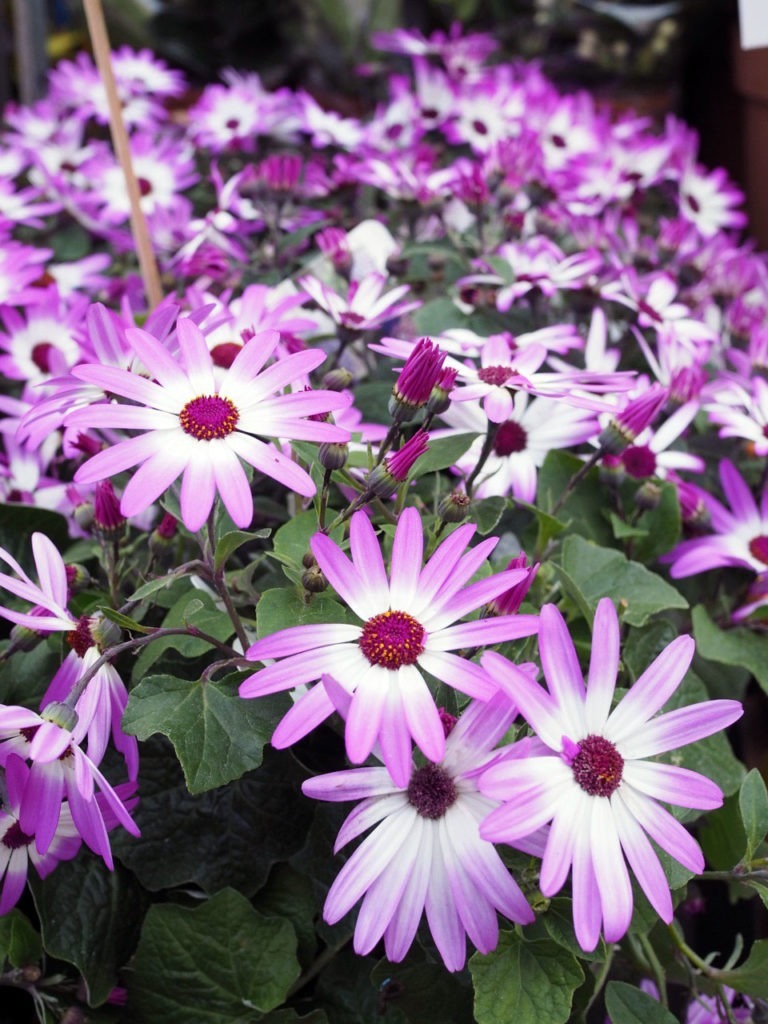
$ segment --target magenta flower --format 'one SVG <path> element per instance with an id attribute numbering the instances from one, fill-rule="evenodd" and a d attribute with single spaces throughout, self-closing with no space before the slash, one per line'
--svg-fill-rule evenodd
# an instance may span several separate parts
<path id="1" fill-rule="evenodd" d="M 15 905 L 22 893 L 26 883 L 29 865 L 33 864 L 39 876 L 45 878 L 61 861 L 72 859 L 79 851 L 82 841 L 72 820 L 68 805 L 63 804 L 55 834 L 46 852 L 42 854 L 37 850 L 33 835 L 26 834 L 19 822 L 23 797 L 30 769 L 18 755 L 10 755 L 5 762 L 5 798 L 0 809 L 0 916 L 4 915 Z"/>
<path id="2" fill-rule="evenodd" d="M 344 917 L 359 899 L 363 899 L 354 934 L 354 950 L 367 955 L 383 936 L 387 959 L 398 962 L 405 958 L 424 910 L 439 953 L 451 972 L 463 968 L 466 954 L 466 934 L 481 952 L 490 952 L 498 942 L 497 910 L 516 923 L 527 924 L 535 917 L 524 896 L 491 843 L 481 839 L 478 828 L 481 819 L 494 807 L 494 801 L 478 792 L 477 775 L 484 766 L 498 758 L 525 756 L 526 743 L 491 751 L 514 719 L 517 710 L 500 691 L 489 702 L 473 701 L 449 731 L 442 761 L 411 768 L 402 784 L 395 784 L 385 767 L 365 767 L 316 777 L 303 783 L 303 792 L 310 797 L 335 802 L 363 799 L 342 824 L 335 846 L 335 852 L 373 826 L 375 828 L 345 863 L 329 891 L 324 908 L 324 919 L 332 924 Z M 540 852 L 540 843 L 528 844 L 531 852 Z"/>
<path id="3" fill-rule="evenodd" d="M 626 696 L 611 710 L 619 663 L 619 621 L 611 600 L 603 597 L 595 614 L 592 651 L 586 689 L 575 648 L 561 614 L 553 604 L 542 607 L 539 638 L 540 654 L 548 691 L 500 655 L 492 652 L 483 655 L 482 665 L 509 695 L 548 749 L 546 754 L 490 767 L 479 780 L 480 792 L 504 802 L 481 824 L 481 835 L 488 840 L 513 842 L 552 822 L 541 868 L 540 889 L 547 897 L 559 892 L 571 871 L 575 934 L 584 951 L 595 949 L 602 928 L 607 942 L 619 941 L 629 926 L 634 906 L 628 865 L 654 909 L 666 923 L 672 920 L 673 908 L 666 876 L 647 836 L 688 869 L 700 874 L 705 861 L 696 841 L 658 801 L 707 811 L 721 806 L 722 792 L 713 782 L 693 771 L 647 759 L 701 739 L 731 724 L 743 713 L 740 702 L 728 700 L 707 701 L 656 715 L 682 682 L 694 652 L 694 639 L 684 634 L 668 645 L 636 681 Z"/>
<path id="4" fill-rule="evenodd" d="M 396 528 L 388 577 L 377 537 L 365 511 L 355 512 L 350 521 L 351 560 L 324 533 L 315 534 L 310 545 L 321 571 L 359 619 L 361 624 L 328 623 L 292 626 L 257 641 L 246 653 L 249 660 L 281 659 L 248 677 L 240 686 L 240 696 L 253 697 L 289 689 L 318 680 L 325 672 L 333 676 L 353 697 L 346 725 L 346 750 L 352 763 L 364 762 L 378 740 L 383 759 L 397 785 L 406 786 L 411 770 L 411 738 L 430 761 L 441 762 L 445 752 L 445 737 L 437 708 L 422 671 L 473 697 L 487 701 L 497 689 L 479 665 L 450 651 L 520 638 L 537 632 L 538 618 L 532 615 L 498 616 L 459 624 L 458 620 L 494 599 L 528 575 L 524 568 L 500 572 L 466 585 L 488 556 L 499 538 L 488 538 L 470 550 L 465 549 L 476 528 L 469 524 L 460 527 L 442 542 L 423 568 L 423 532 L 417 509 L 406 508 Z M 271 741 L 275 747 L 285 747 L 300 739 L 335 710 L 323 686 L 315 686 L 293 706 L 278 726 Z"/>
<path id="5" fill-rule="evenodd" d="M 67 609 L 68 591 L 66 567 L 59 552 L 47 536 L 36 531 L 32 536 L 32 548 L 39 584 L 35 584 L 15 559 L 4 549 L 0 548 L 0 561 L 5 562 L 14 572 L 16 576 L 0 573 L 0 587 L 19 598 L 31 602 L 32 607 L 27 613 L 0 605 L 0 616 L 11 622 L 40 632 L 69 631 L 77 627 L 77 620 Z"/>
<path id="6" fill-rule="evenodd" d="M 217 491 L 235 523 L 245 529 L 254 515 L 251 489 L 240 459 L 305 497 L 314 494 L 315 486 L 307 472 L 261 437 L 317 441 L 348 441 L 349 433 L 331 424 L 310 418 L 347 405 L 347 397 L 323 390 L 283 394 L 281 389 L 317 367 L 326 357 L 319 349 L 292 354 L 263 369 L 278 344 L 279 334 L 271 330 L 252 337 L 222 375 L 214 366 L 204 334 L 186 317 L 176 325 L 181 357 L 176 360 L 164 345 L 142 329 L 128 329 L 125 336 L 153 380 L 119 368 L 89 364 L 74 367 L 72 375 L 136 404 L 102 403 L 75 410 L 66 419 L 67 426 L 135 429 L 143 432 L 95 455 L 76 472 L 75 482 L 91 483 L 140 465 L 122 493 L 121 511 L 130 518 L 149 507 L 181 475 L 181 514 L 186 527 L 197 531 L 209 516 Z"/>
<path id="7" fill-rule="evenodd" d="M 764 573 L 768 564 L 768 489 L 764 490 L 759 507 L 746 483 L 730 461 L 722 460 L 719 470 L 722 487 L 731 509 L 704 491 L 699 492 L 709 513 L 711 526 L 715 533 L 682 541 L 659 559 L 670 566 L 670 575 L 674 578 L 682 578 L 712 569 L 730 566 L 750 569 L 757 573 Z"/>
<path id="8" fill-rule="evenodd" d="M 120 823 L 131 835 L 138 836 L 140 832 L 119 792 L 114 789 L 92 761 L 78 746 L 83 732 L 77 723 L 72 731 L 60 726 L 49 717 L 42 716 L 23 707 L 0 705 L 0 765 L 5 766 L 13 754 L 32 762 L 25 786 L 19 814 L 19 826 L 28 835 L 34 835 L 37 852 L 44 855 L 52 844 L 60 823 L 63 803 L 66 799 L 75 827 L 89 847 L 103 858 L 111 870 L 113 863 L 107 832 L 113 822 Z M 97 786 L 102 800 L 97 800 Z"/>

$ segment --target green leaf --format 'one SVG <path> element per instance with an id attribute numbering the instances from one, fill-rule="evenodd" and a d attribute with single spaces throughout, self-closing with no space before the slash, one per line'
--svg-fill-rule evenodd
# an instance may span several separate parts
<path id="1" fill-rule="evenodd" d="M 117 972 L 127 961 L 134 949 L 146 903 L 144 895 L 129 875 L 121 870 L 109 871 L 101 859 L 83 850 L 77 858 L 59 864 L 54 872 L 43 880 L 31 877 L 30 885 L 40 920 L 44 948 L 49 955 L 72 964 L 80 971 L 86 983 L 89 1004 L 95 1006 L 104 1003 L 117 982 Z"/>
<path id="2" fill-rule="evenodd" d="M 186 592 L 170 609 L 163 621 L 163 627 L 194 627 L 223 642 L 227 641 L 235 631 L 227 613 L 217 608 L 212 597 L 205 591 L 195 589 Z M 167 651 L 174 650 L 186 658 L 195 658 L 212 653 L 212 648 L 208 641 L 192 635 L 172 635 L 159 637 L 146 645 L 136 659 L 132 675 L 134 680 L 140 680 L 146 676 L 150 667 Z"/>
<path id="3" fill-rule="evenodd" d="M 131 595 L 130 599 L 131 603 L 139 601 L 156 593 L 161 590 L 169 588 L 178 580 L 183 578 L 189 575 L 189 569 L 177 570 L 168 572 L 168 574 L 149 581 L 145 584 L 141 586 Z"/>
<path id="4" fill-rule="evenodd" d="M 742 783 L 739 793 L 739 806 L 747 840 L 746 852 L 744 856 L 745 861 L 750 861 L 757 849 L 764 840 L 768 831 L 768 790 L 760 772 L 755 767 L 748 772 Z"/>
<path id="5" fill-rule="evenodd" d="M 143 741 L 157 733 L 167 736 L 173 745 L 184 772 L 186 784 L 191 793 L 200 793 L 225 784 L 260 766 L 263 759 L 263 751 L 280 719 L 290 707 L 290 700 L 283 694 L 247 700 L 238 696 L 238 686 L 247 675 L 239 673 L 219 680 L 200 680 L 193 682 L 166 675 L 151 676 L 143 680 L 132 690 L 122 723 L 125 731 Z"/>
<path id="6" fill-rule="evenodd" d="M 485 536 L 493 531 L 497 526 L 508 505 L 507 497 L 493 496 L 474 502 L 471 507 L 470 520 L 477 524 L 478 534 Z"/>
<path id="7" fill-rule="evenodd" d="M 699 657 L 712 661 L 732 665 L 736 665 L 748 670 L 756 679 L 764 691 L 768 694 L 768 635 L 755 632 L 743 626 L 722 631 L 711 619 L 703 606 L 697 605 L 692 611 L 693 631 Z"/>
<path id="8" fill-rule="evenodd" d="M 654 508 L 648 510 L 639 517 L 636 525 L 644 531 L 644 536 L 639 538 L 633 549 L 633 559 L 643 564 L 649 564 L 662 554 L 670 550 L 678 542 L 681 532 L 681 517 L 677 487 L 673 484 L 664 482 L 660 484 L 660 492 L 658 502 Z"/>
<path id="9" fill-rule="evenodd" d="M 574 991 L 583 982 L 584 974 L 576 958 L 559 944 L 551 941 L 529 942 L 514 932 L 501 932 L 497 949 L 488 955 L 474 954 L 470 960 L 469 965 L 475 987 L 474 1013 L 477 1024 L 541 1024 L 563 1024 L 569 1019 Z"/>
<path id="10" fill-rule="evenodd" d="M 612 1024 L 676 1024 L 676 1018 L 656 1000 L 641 990 L 624 982 L 612 981 L 606 987 L 606 1007 Z"/>
<path id="11" fill-rule="evenodd" d="M 606 488 L 600 481 L 597 469 L 592 468 L 558 509 L 555 518 L 563 523 L 569 531 L 575 531 L 598 544 L 610 545 L 613 539 L 611 528 L 603 513 L 606 502 Z M 548 453 L 538 475 L 537 496 L 536 505 L 552 517 L 552 509 L 558 504 L 569 485 L 572 477 L 583 468 L 583 461 L 565 451 L 554 449 Z"/>
<path id="12" fill-rule="evenodd" d="M 305 965 L 309 964 L 314 957 L 317 950 L 317 937 L 314 924 L 318 911 L 317 894 L 313 878 L 296 870 L 288 863 L 281 863 L 276 865 L 270 874 L 268 884 L 257 893 L 253 903 L 256 909 L 263 914 L 289 919 L 297 935 L 298 945 L 297 951 L 300 962 Z"/>
<path id="13" fill-rule="evenodd" d="M 271 533 L 271 529 L 262 529 L 255 532 L 250 531 L 234 530 L 224 534 L 217 542 L 214 557 L 214 567 L 217 572 L 224 567 L 230 556 L 243 545 L 258 539 L 269 537 Z"/>
<path id="14" fill-rule="evenodd" d="M 709 865 L 716 870 L 730 870 L 741 861 L 747 842 L 739 808 L 739 798 L 735 795 L 725 799 L 722 807 L 708 813 L 702 820 L 698 829 L 698 835 L 702 849 Z"/>
<path id="15" fill-rule="evenodd" d="M 251 896 L 263 886 L 274 864 L 290 858 L 303 846 L 314 809 L 299 789 L 305 773 L 292 758 L 267 748 L 261 768 L 226 786 L 194 795 L 189 793 L 180 768 L 166 740 L 152 739 L 143 747 L 139 779 L 140 801 L 134 815 L 142 833 L 139 840 L 119 832 L 112 839 L 113 850 L 123 863 L 132 870 L 146 889 L 153 891 L 194 884 L 210 893 L 230 885 Z"/>
<path id="16" fill-rule="evenodd" d="M 617 604 L 622 620 L 629 625 L 643 626 L 651 616 L 670 609 L 685 609 L 689 604 L 678 591 L 660 577 L 638 563 L 630 561 L 619 551 L 601 547 L 577 535 L 565 537 L 559 563 L 553 565 L 563 588 L 590 623 L 600 598 L 608 596 Z"/>
<path id="17" fill-rule="evenodd" d="M 415 334 L 433 337 L 441 335 L 445 330 L 462 326 L 464 325 L 466 318 L 453 301 L 449 298 L 443 296 L 429 301 L 411 314 L 414 326 Z"/>
<path id="18" fill-rule="evenodd" d="M 341 623 L 354 621 L 347 609 L 326 592 L 314 595 L 310 602 L 305 602 L 294 589 L 284 588 L 276 588 L 267 591 L 262 595 L 257 605 L 257 631 L 259 638 L 269 635 L 288 626 L 327 622 L 332 623 Z"/>
<path id="19" fill-rule="evenodd" d="M 129 989 L 128 1018 L 138 1024 L 153 1024 L 161 1020 L 166 1024 L 232 1024 L 254 1021 L 283 1002 L 290 986 L 300 973 L 295 955 L 296 939 L 289 921 L 261 916 L 241 894 L 227 887 L 199 907 L 192 909 L 168 903 L 151 907 L 145 921 L 136 955 L 133 960 Z"/>
<path id="20" fill-rule="evenodd" d="M 43 949 L 41 937 L 26 916 L 18 908 L 14 908 L 0 918 L 0 970 L 4 959 L 13 967 L 20 968 L 36 964 L 41 958 Z"/>
<path id="21" fill-rule="evenodd" d="M 36 580 L 31 545 L 31 534 L 36 531 L 45 534 L 62 553 L 66 550 L 70 542 L 68 524 L 65 517 L 52 511 L 34 506 L 10 503 L 0 505 L 0 546 L 19 562 Z"/>
<path id="22" fill-rule="evenodd" d="M 550 939 L 566 949 L 579 959 L 591 961 L 604 961 L 607 957 L 607 949 L 602 936 L 595 950 L 587 953 L 582 950 L 575 936 L 573 922 L 572 899 L 560 897 L 551 900 L 545 911 L 538 915 L 537 920 L 526 929 L 526 938 L 530 940 Z"/>
<path id="23" fill-rule="evenodd" d="M 632 539 L 647 536 L 647 531 L 637 526 L 630 525 L 612 511 L 609 518 L 614 536 L 617 540 Z"/>
<path id="24" fill-rule="evenodd" d="M 380 1003 L 386 1008 L 388 1016 L 392 1009 L 398 1010 L 413 1024 L 422 1024 L 426 1021 L 438 1021 L 442 1024 L 463 1024 L 472 1018 L 472 989 L 460 975 L 448 974 L 442 964 L 428 960 L 423 949 L 415 944 L 404 960 L 397 964 L 384 960 L 380 961 L 371 973 L 371 979 L 378 991 Z"/>
<path id="25" fill-rule="evenodd" d="M 412 469 L 411 477 L 415 479 L 431 472 L 436 472 L 447 468 L 455 464 L 460 457 L 469 449 L 474 441 L 479 435 L 475 433 L 464 433 L 430 440 L 428 450 L 418 458 Z"/>
<path id="26" fill-rule="evenodd" d="M 101 613 L 105 618 L 126 630 L 143 634 L 150 634 L 155 631 L 153 628 L 144 626 L 128 616 L 111 608 L 103 606 L 99 606 L 97 611 Z"/>
<path id="27" fill-rule="evenodd" d="M 753 944 L 746 962 L 733 970 L 716 970 L 713 975 L 717 981 L 753 998 L 768 999 L 768 939 L 760 939 Z"/>

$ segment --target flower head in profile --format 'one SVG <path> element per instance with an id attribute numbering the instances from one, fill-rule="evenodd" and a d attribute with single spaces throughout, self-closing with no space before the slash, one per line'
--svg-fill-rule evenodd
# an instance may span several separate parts
<path id="1" fill-rule="evenodd" d="M 704 858 L 694 838 L 658 801 L 708 811 L 721 806 L 723 794 L 713 782 L 692 770 L 648 759 L 701 739 L 731 724 L 743 713 L 740 702 L 729 700 L 706 701 L 656 715 L 680 685 L 694 654 L 694 640 L 688 635 L 677 637 L 656 658 L 612 711 L 620 650 L 618 618 L 611 599 L 602 598 L 595 614 L 592 651 L 586 687 L 573 642 L 561 614 L 553 604 L 542 607 L 539 644 L 547 691 L 502 656 L 489 651 L 482 657 L 482 665 L 511 698 L 548 749 L 546 753 L 491 766 L 479 779 L 480 792 L 503 803 L 481 824 L 481 835 L 488 840 L 514 842 L 551 822 L 541 868 L 540 889 L 545 896 L 555 895 L 571 873 L 575 934 L 584 951 L 595 949 L 602 928 L 607 942 L 618 941 L 628 929 L 634 908 L 629 868 L 653 907 L 663 920 L 670 923 L 674 912 L 668 882 L 649 838 L 694 874 L 704 870 Z"/>
<path id="2" fill-rule="evenodd" d="M 177 360 L 161 342 L 141 329 L 126 330 L 127 340 L 152 379 L 115 367 L 82 364 L 72 371 L 74 376 L 130 401 L 102 403 L 75 410 L 67 419 L 67 426 L 137 430 L 142 432 L 95 455 L 76 471 L 75 482 L 92 483 L 139 465 L 123 492 L 120 510 L 128 517 L 145 510 L 181 476 L 181 516 L 186 527 L 194 532 L 204 524 L 218 493 L 236 525 L 245 529 L 254 516 L 251 488 L 240 460 L 302 495 L 311 497 L 316 488 L 307 472 L 263 438 L 319 441 L 348 441 L 348 432 L 314 418 L 347 405 L 348 397 L 322 390 L 282 394 L 285 387 L 317 367 L 326 356 L 319 349 L 287 355 L 263 369 L 280 342 L 277 331 L 266 331 L 251 338 L 222 375 L 214 365 L 204 334 L 189 318 L 182 318 L 176 326 L 181 357 Z"/>
<path id="3" fill-rule="evenodd" d="M 700 488 L 699 494 L 708 512 L 712 533 L 683 540 L 659 560 L 669 565 L 672 578 L 682 578 L 710 570 L 729 566 L 745 568 L 761 575 L 768 566 L 768 489 L 764 489 L 759 506 L 747 483 L 729 460 L 722 460 L 719 469 L 720 480 L 729 508 Z"/>
<path id="4" fill-rule="evenodd" d="M 285 690 L 318 680 L 327 672 L 352 696 L 345 732 L 347 753 L 353 764 L 366 760 L 378 740 L 385 764 L 397 785 L 406 785 L 411 772 L 411 739 L 431 762 L 441 762 L 445 752 L 445 734 L 424 671 L 472 697 L 488 700 L 497 689 L 478 664 L 452 652 L 529 636 L 537 631 L 539 621 L 535 615 L 508 615 L 458 622 L 467 614 L 482 607 L 528 576 L 525 569 L 506 570 L 472 583 L 468 582 L 485 562 L 498 538 L 488 538 L 467 551 L 475 526 L 463 525 L 445 539 L 423 566 L 423 531 L 418 511 L 410 506 L 400 516 L 394 536 L 389 574 L 373 527 L 363 509 L 352 516 L 350 523 L 351 560 L 327 535 L 317 533 L 310 546 L 322 573 L 360 621 L 356 623 L 324 623 L 292 626 L 258 640 L 246 653 L 249 660 L 279 659 L 246 679 L 240 686 L 240 696 L 253 697 Z M 300 739 L 335 710 L 323 686 L 315 686 L 291 708 L 272 736 L 272 745 L 283 748 Z"/>
<path id="5" fill-rule="evenodd" d="M 495 751 L 491 750 L 515 717 L 516 709 L 501 691 L 487 702 L 473 701 L 456 722 L 446 715 L 447 740 L 442 761 L 411 767 L 403 784 L 395 784 L 385 767 L 366 767 L 332 773 L 307 780 L 302 787 L 305 795 L 328 801 L 361 800 L 342 825 L 334 851 L 376 826 L 344 865 L 328 893 L 323 914 L 329 923 L 336 923 L 362 898 L 353 941 L 356 953 L 368 954 L 383 936 L 387 958 L 398 963 L 405 957 L 424 911 L 432 936 L 449 971 L 464 967 L 467 935 L 480 952 L 490 952 L 498 942 L 497 910 L 516 923 L 531 923 L 534 915 L 520 888 L 491 843 L 481 839 L 477 826 L 496 802 L 478 792 L 477 775 L 491 760 L 524 756 L 528 741 Z M 540 837 L 522 845 L 532 853 L 541 853 Z"/>

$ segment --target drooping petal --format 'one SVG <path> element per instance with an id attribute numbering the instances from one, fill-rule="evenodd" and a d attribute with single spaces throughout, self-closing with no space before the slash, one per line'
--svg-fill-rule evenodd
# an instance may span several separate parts
<path id="1" fill-rule="evenodd" d="M 350 672 L 355 681 L 363 660 L 357 645 L 339 644 L 317 650 L 303 651 L 285 658 L 260 670 L 247 678 L 240 684 L 239 693 L 241 697 L 254 697 L 293 688 L 302 684 L 316 681 L 326 672 L 332 674 L 343 683 Z"/>
<path id="2" fill-rule="evenodd" d="M 591 825 L 591 846 L 592 860 L 601 900 L 604 933 L 607 942 L 617 942 L 626 933 L 632 917 L 633 909 L 632 889 L 617 830 L 615 825 L 610 801 L 604 797 L 595 797 Z"/>
<path id="3" fill-rule="evenodd" d="M 166 447 L 169 439 L 164 434 L 152 431 L 123 441 L 96 454 L 79 467 L 74 476 L 75 483 L 93 483 L 107 478 L 143 462 Z M 175 434 L 173 440 L 177 440 Z"/>
<path id="4" fill-rule="evenodd" d="M 555 895 L 565 883 L 573 861 L 573 853 L 578 833 L 588 815 L 587 803 L 590 798 L 582 790 L 569 795 L 569 799 L 562 801 L 552 822 L 542 863 L 540 878 L 540 887 L 543 894 L 550 897 Z"/>
<path id="5" fill-rule="evenodd" d="M 183 473 L 180 497 L 181 518 L 188 530 L 195 533 L 204 525 L 212 509 L 216 491 L 214 469 L 214 459 L 217 453 L 206 449 L 198 457 L 190 460 Z"/>
<path id="6" fill-rule="evenodd" d="M 611 804 L 615 823 L 621 844 L 628 862 L 649 902 L 663 920 L 668 923 L 672 920 L 673 909 L 669 885 L 657 855 L 643 831 L 627 807 L 620 789 L 611 796 Z"/>
<path id="7" fill-rule="evenodd" d="M 687 830 L 667 811 L 649 797 L 631 787 L 622 787 L 622 799 L 630 812 L 640 825 L 658 845 L 677 861 L 694 873 L 699 874 L 704 870 L 705 862 L 701 849 Z"/>
<path id="8" fill-rule="evenodd" d="M 437 837 L 433 843 L 431 871 L 425 902 L 425 910 L 431 934 L 448 970 L 457 971 L 463 968 L 466 957 L 466 936 L 453 898 L 440 841 Z"/>
<path id="9" fill-rule="evenodd" d="M 315 484 L 307 472 L 275 447 L 240 431 L 235 431 L 227 437 L 227 443 L 240 457 L 260 472 L 304 497 L 312 497 L 316 490 Z"/>
<path id="10" fill-rule="evenodd" d="M 325 687 L 319 684 L 312 687 L 294 703 L 275 728 L 271 740 L 271 745 L 277 749 L 283 749 L 294 744 L 307 735 L 333 714 L 334 707 Z"/>
<path id="11" fill-rule="evenodd" d="M 420 858 L 419 842 L 423 828 L 423 821 L 412 807 L 403 809 L 398 816 L 403 819 L 403 828 L 408 821 L 405 840 L 399 848 L 397 856 L 391 859 L 379 876 L 372 882 L 364 897 L 355 926 L 354 947 L 357 953 L 365 955 L 376 945 L 394 916 L 398 913 L 401 900 L 409 878 Z"/>

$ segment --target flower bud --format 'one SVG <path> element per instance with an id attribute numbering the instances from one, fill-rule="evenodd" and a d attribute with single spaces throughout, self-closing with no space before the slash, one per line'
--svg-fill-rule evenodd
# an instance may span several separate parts
<path id="1" fill-rule="evenodd" d="M 94 493 L 93 526 L 96 533 L 106 538 L 115 538 L 123 529 L 127 521 L 120 509 L 120 503 L 110 480 L 104 480 L 96 484 Z"/>
<path id="2" fill-rule="evenodd" d="M 646 480 L 637 491 L 635 495 L 635 502 L 638 508 L 644 510 L 652 510 L 658 507 L 661 496 L 661 489 L 658 484 L 651 480 Z"/>
<path id="3" fill-rule="evenodd" d="M 454 388 L 458 370 L 450 367 L 444 367 L 430 394 L 427 404 L 427 413 L 433 415 L 439 415 L 447 411 L 450 405 L 450 394 Z"/>
<path id="4" fill-rule="evenodd" d="M 74 729 L 79 720 L 77 713 L 73 708 L 62 702 L 51 702 L 41 711 L 40 716 L 43 720 L 51 722 L 61 728 L 70 732 Z"/>
<path id="5" fill-rule="evenodd" d="M 445 354 L 439 347 L 426 338 L 421 338 L 415 345 L 407 359 L 393 387 L 389 405 L 389 411 L 395 423 L 402 423 L 410 421 L 419 409 L 426 405 L 440 376 Z"/>
<path id="6" fill-rule="evenodd" d="M 306 568 L 301 577 L 302 585 L 306 591 L 313 594 L 323 592 L 328 587 L 328 581 L 316 563 L 312 566 Z"/>
<path id="7" fill-rule="evenodd" d="M 65 565 L 68 599 L 90 586 L 92 581 L 90 574 L 86 568 L 78 563 L 71 563 Z"/>
<path id="8" fill-rule="evenodd" d="M 420 429 L 404 444 L 400 450 L 385 457 L 384 462 L 370 472 L 366 480 L 366 488 L 369 493 L 383 499 L 391 497 L 402 483 L 406 481 L 410 472 L 418 458 L 428 449 L 428 434 Z"/>
<path id="9" fill-rule="evenodd" d="M 603 451 L 610 454 L 617 455 L 634 442 L 638 435 L 650 425 L 666 402 L 668 395 L 668 388 L 655 383 L 639 396 L 628 401 L 624 408 L 615 414 L 608 425 L 599 435 L 598 442 Z"/>
<path id="10" fill-rule="evenodd" d="M 93 641 L 100 651 L 104 650 L 115 645 L 120 641 L 122 634 L 120 627 L 115 623 L 98 612 L 89 619 L 89 629 Z"/>
<path id="11" fill-rule="evenodd" d="M 454 524 L 463 522 L 467 517 L 471 508 L 472 500 L 465 492 L 456 490 L 445 496 L 440 501 L 437 512 L 439 519 L 446 523 Z"/>
<path id="12" fill-rule="evenodd" d="M 527 575 L 518 583 L 514 585 L 490 602 L 488 606 L 488 614 L 499 615 L 511 615 L 517 613 L 535 578 L 539 568 L 540 562 L 528 567 L 526 553 L 522 552 L 517 556 L 513 557 L 507 565 L 507 570 L 523 568 L 527 569 Z"/>
<path id="13" fill-rule="evenodd" d="M 352 373 L 347 369 L 343 367 L 337 367 L 326 373 L 322 379 L 321 387 L 325 389 L 336 392 L 342 392 L 350 386 L 354 379 Z"/>
<path id="14" fill-rule="evenodd" d="M 349 449 L 347 444 L 343 442 L 324 442 L 320 444 L 318 454 L 318 460 L 323 467 L 327 470 L 338 470 L 343 468 L 347 463 Z"/>

